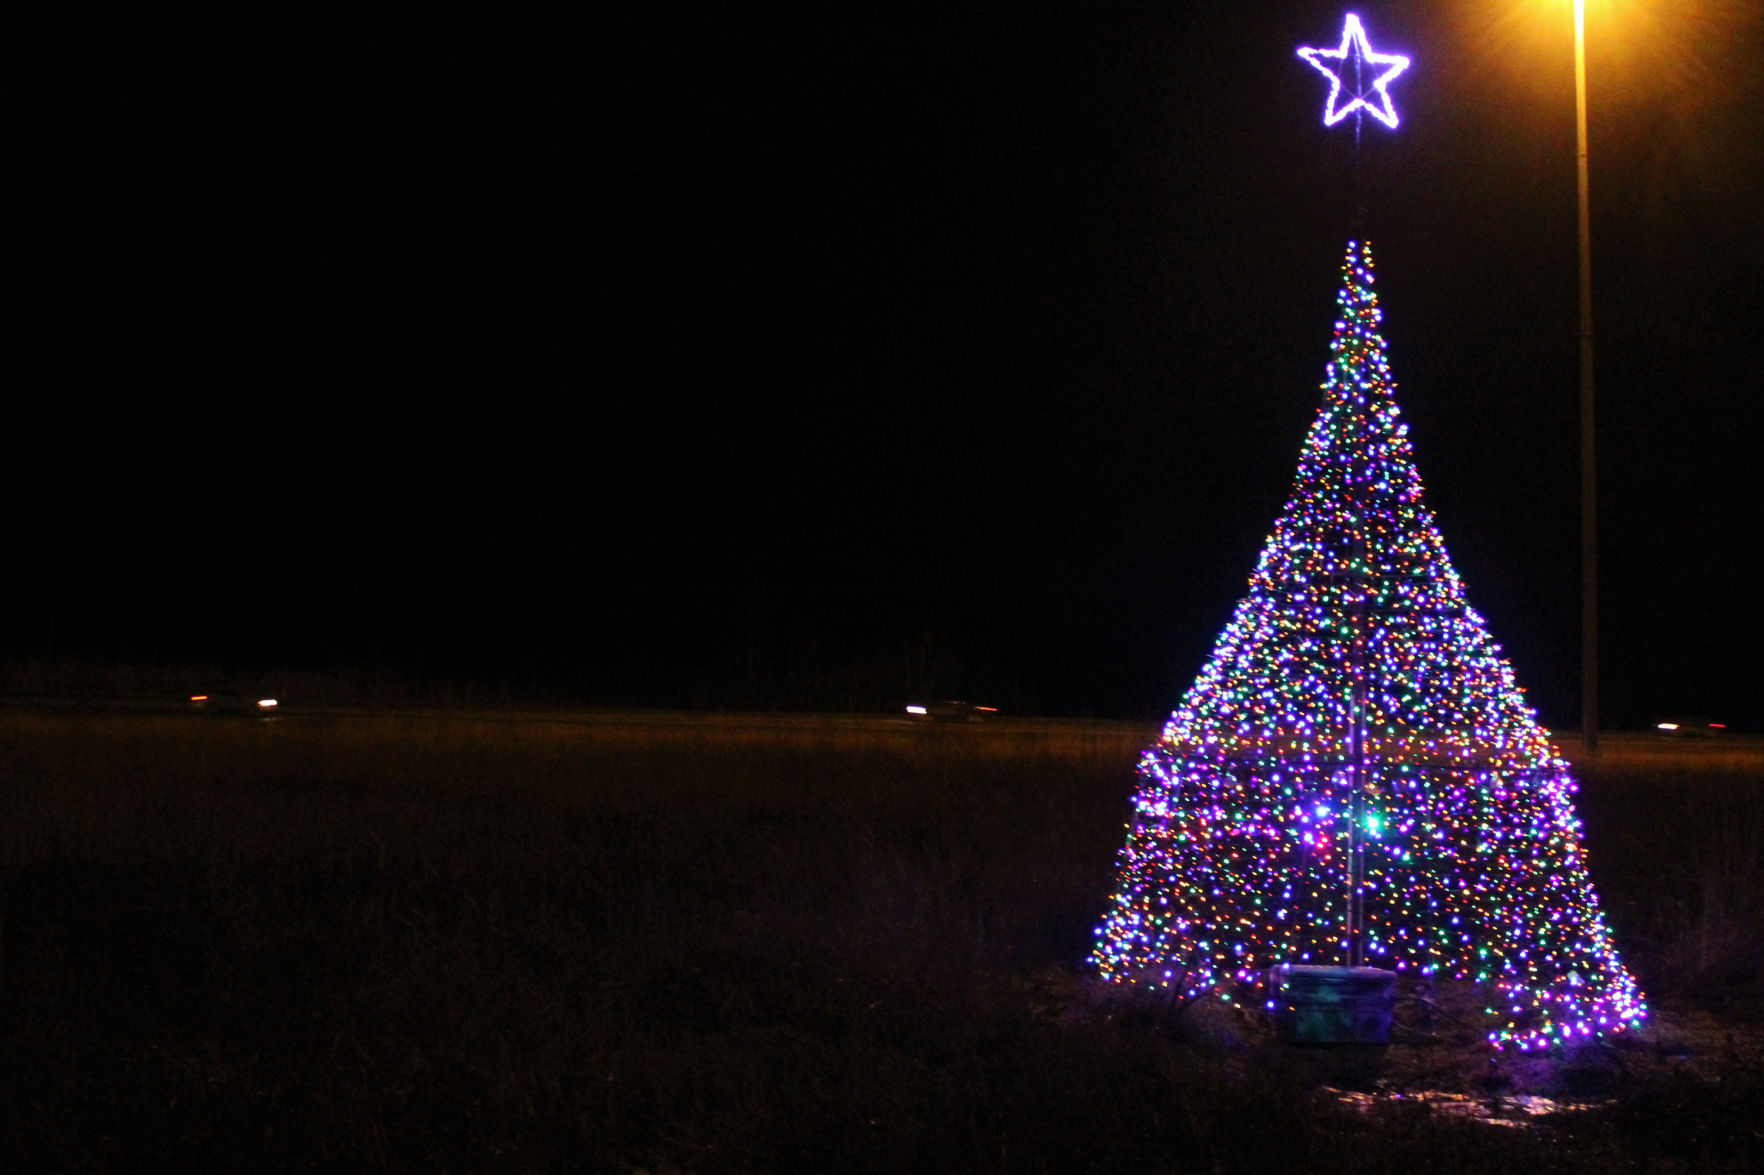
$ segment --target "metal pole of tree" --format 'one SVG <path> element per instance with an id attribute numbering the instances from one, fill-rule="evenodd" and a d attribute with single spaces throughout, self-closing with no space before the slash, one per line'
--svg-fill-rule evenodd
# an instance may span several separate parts
<path id="1" fill-rule="evenodd" d="M 1578 201 L 1580 393 L 1581 443 L 1582 667 L 1581 737 L 1584 750 L 1590 754 L 1598 750 L 1598 619 L 1596 481 L 1590 249 L 1588 145 L 1584 39 L 1584 0 L 1574 0 L 1575 66 Z"/>

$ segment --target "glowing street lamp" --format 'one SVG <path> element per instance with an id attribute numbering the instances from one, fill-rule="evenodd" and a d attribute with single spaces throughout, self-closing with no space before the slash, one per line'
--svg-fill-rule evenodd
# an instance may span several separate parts
<path id="1" fill-rule="evenodd" d="M 1582 652 L 1582 746 L 1589 755 L 1598 750 L 1598 656 L 1596 482 L 1590 252 L 1588 139 L 1584 39 L 1584 0 L 1573 0 L 1575 59 L 1578 209 L 1579 327 L 1581 451 Z"/>

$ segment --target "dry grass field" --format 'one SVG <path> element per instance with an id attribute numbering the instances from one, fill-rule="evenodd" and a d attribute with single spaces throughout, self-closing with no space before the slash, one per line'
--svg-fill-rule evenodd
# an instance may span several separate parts
<path id="1" fill-rule="evenodd" d="M 1756 1106 L 1764 1103 L 1764 747 L 1618 740 L 1580 773 L 1592 867 L 1623 948 L 1657 1011 L 1644 1038 L 1521 1065 L 1500 1064 L 1453 1027 L 1362 1057 L 1281 1048 L 1259 1026 L 1203 1004 L 1184 1010 L 1095 990 L 1080 967 L 1109 885 L 1138 749 L 1156 732 L 1133 724 L 1025 723 L 936 727 L 870 719 L 645 714 L 549 721 L 511 715 L 296 717 L 265 723 L 173 716 L 0 713 L 0 1160 L 8 1170 L 205 1169 L 482 1169 L 650 1172 L 1356 1170 L 1757 1171 L 1764 1163 Z M 1400 1091 L 1455 1095 L 1497 1118 L 1531 1094 L 1590 1106 L 1511 1127 L 1442 1112 Z"/>

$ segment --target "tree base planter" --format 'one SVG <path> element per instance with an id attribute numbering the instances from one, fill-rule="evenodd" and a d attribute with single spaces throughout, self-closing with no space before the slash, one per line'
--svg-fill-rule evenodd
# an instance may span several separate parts
<path id="1" fill-rule="evenodd" d="M 1276 1031 L 1280 1039 L 1291 1044 L 1389 1044 L 1396 973 L 1375 968 L 1279 965 L 1269 971 Z"/>

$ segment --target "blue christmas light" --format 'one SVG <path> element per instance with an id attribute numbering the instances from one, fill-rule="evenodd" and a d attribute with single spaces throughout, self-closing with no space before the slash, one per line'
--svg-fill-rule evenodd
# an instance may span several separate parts
<path id="1" fill-rule="evenodd" d="M 1334 126 L 1349 114 L 1362 109 L 1392 129 L 1399 123 L 1387 86 L 1409 67 L 1408 56 L 1376 53 L 1371 48 L 1364 29 L 1356 14 L 1346 15 L 1340 46 L 1334 50 L 1299 48 L 1298 54 L 1332 81 L 1324 115 L 1325 126 Z M 1368 84 L 1364 75 L 1369 66 L 1377 74 Z M 1341 102 L 1345 90 L 1350 100 Z"/>
<path id="2" fill-rule="evenodd" d="M 1092 963 L 1106 979 L 1226 995 L 1282 963 L 1352 964 L 1355 942 L 1386 968 L 1481 982 L 1491 989 L 1489 1040 L 1524 1048 L 1636 1026 L 1646 1014 L 1641 994 L 1620 961 L 1588 875 L 1569 767 L 1536 719 L 1481 616 L 1470 606 L 1423 494 L 1378 328 L 1370 246 L 1350 241 L 1320 409 L 1306 437 L 1291 492 L 1231 619 L 1155 745 L 1144 753 L 1114 897 L 1098 931 Z M 1347 925 L 1350 887 L 1363 895 L 1361 925 Z"/>

